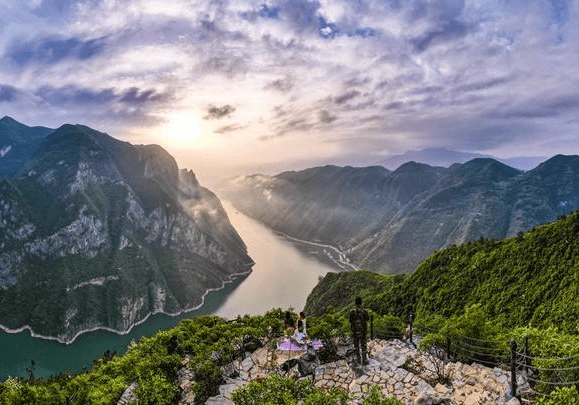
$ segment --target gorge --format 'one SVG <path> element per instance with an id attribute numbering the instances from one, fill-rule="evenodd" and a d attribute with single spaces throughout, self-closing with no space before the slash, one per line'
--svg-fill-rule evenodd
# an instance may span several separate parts
<path id="1" fill-rule="evenodd" d="M 579 208 L 579 156 L 556 155 L 529 171 L 520 171 L 491 158 L 477 158 L 463 164 L 454 164 L 447 168 L 430 166 L 422 163 L 408 162 L 391 171 L 381 166 L 361 167 L 324 166 L 298 171 L 289 171 L 273 176 L 259 174 L 237 177 L 229 180 L 219 192 L 232 202 L 237 209 L 261 221 L 270 228 L 297 238 L 333 245 L 341 250 L 356 267 L 387 273 L 410 273 L 423 260 L 436 250 L 463 243 L 483 239 L 499 240 L 529 230 L 538 225 L 550 222 Z"/>

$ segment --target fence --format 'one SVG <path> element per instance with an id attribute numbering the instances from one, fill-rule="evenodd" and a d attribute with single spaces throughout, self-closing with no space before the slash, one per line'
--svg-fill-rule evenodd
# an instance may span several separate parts
<path id="1" fill-rule="evenodd" d="M 442 346 L 446 361 L 459 361 L 465 363 L 477 363 L 493 368 L 497 367 L 510 372 L 510 392 L 524 403 L 532 403 L 540 397 L 549 396 L 552 391 L 559 387 L 576 385 L 579 389 L 579 355 L 564 357 L 538 357 L 533 355 L 529 349 L 529 338 L 524 338 L 519 350 L 515 341 L 501 343 L 469 336 L 448 334 L 444 336 L 444 342 Z M 420 337 L 440 331 L 419 325 L 412 325 L 412 317 L 406 330 L 410 330 L 409 340 L 411 344 L 416 336 Z"/>
<path id="2" fill-rule="evenodd" d="M 515 396 L 525 403 L 531 403 L 541 397 L 549 397 L 551 392 L 558 387 L 576 385 L 579 389 L 579 355 L 563 357 L 541 357 L 533 355 L 530 350 L 529 339 L 524 337 L 519 348 L 515 341 L 502 342 L 483 339 L 471 336 L 452 334 L 445 334 L 440 345 L 443 361 L 458 361 L 464 363 L 478 363 L 490 368 L 500 368 L 509 372 L 510 376 L 509 386 L 511 395 Z M 414 325 L 411 316 L 405 333 L 400 332 L 402 324 L 394 320 L 377 325 L 374 319 L 371 315 L 369 332 L 371 338 L 399 339 L 403 337 L 412 344 L 418 343 L 422 338 L 430 334 L 440 334 L 440 331 L 420 325 Z M 251 345 L 260 345 L 257 341 L 247 340 L 247 336 L 238 338 L 232 345 L 231 352 L 213 353 L 212 357 L 220 358 L 222 363 L 231 363 L 233 373 L 241 371 L 236 367 L 234 360 L 242 361 Z M 289 351 L 288 358 L 292 357 Z M 277 335 L 278 330 L 272 334 Z"/>

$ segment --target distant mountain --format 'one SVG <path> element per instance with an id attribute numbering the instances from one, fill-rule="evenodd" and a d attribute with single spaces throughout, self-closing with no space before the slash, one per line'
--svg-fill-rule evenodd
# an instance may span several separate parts
<path id="1" fill-rule="evenodd" d="M 428 148 L 419 150 L 412 150 L 399 155 L 392 156 L 380 162 L 381 165 L 387 168 L 393 169 L 407 162 L 415 162 L 424 163 L 433 166 L 449 167 L 455 163 L 465 163 L 472 159 L 488 158 L 498 160 L 505 164 L 521 170 L 530 170 L 548 158 L 540 156 L 519 157 L 503 159 L 498 159 L 490 155 L 483 155 L 479 153 L 462 152 L 443 148 Z"/>
<path id="2" fill-rule="evenodd" d="M 235 274 L 249 272 L 252 262 L 241 239 L 230 223 L 217 197 L 199 184 L 191 171 L 179 170 L 175 161 L 165 150 L 155 145 L 132 145 L 81 125 L 63 125 L 46 136 L 16 175 L 0 179 L 0 323 L 11 330 L 29 326 L 34 333 L 70 341 L 80 332 L 97 328 L 108 328 L 122 333 L 155 312 L 177 313 L 198 306 L 208 289 L 220 287 Z M 22 138 L 31 129 L 20 127 Z"/>
<path id="3" fill-rule="evenodd" d="M 394 169 L 407 162 L 413 161 L 428 164 L 434 166 L 448 167 L 455 163 L 463 163 L 476 158 L 492 158 L 492 156 L 485 155 L 474 153 L 455 151 L 442 148 L 426 148 L 428 149 L 416 150 L 411 150 L 399 155 L 392 156 L 383 160 L 380 164 L 386 167 Z"/>
<path id="4" fill-rule="evenodd" d="M 455 163 L 464 163 L 477 158 L 491 158 L 499 160 L 503 163 L 520 170 L 529 170 L 535 167 L 548 158 L 546 157 L 519 157 L 502 159 L 498 159 L 493 156 L 474 153 L 450 150 L 443 148 L 428 148 L 426 149 L 409 151 L 402 154 L 389 157 L 378 163 L 387 168 L 393 169 L 398 167 L 406 162 L 413 161 L 428 164 L 434 166 L 448 167 Z"/>
<path id="5" fill-rule="evenodd" d="M 489 158 L 477 158 L 463 164 L 454 164 L 447 168 L 407 162 L 392 172 L 380 166 L 362 168 L 327 166 L 296 172 L 285 172 L 273 177 L 260 175 L 240 177 L 231 180 L 220 193 L 231 201 L 237 209 L 261 221 L 273 229 L 301 239 L 321 241 L 332 244 L 342 249 L 358 267 L 389 273 L 410 272 L 425 258 L 437 249 L 482 238 L 501 239 L 550 221 L 579 208 L 579 157 L 558 155 L 526 173 Z"/>
<path id="6" fill-rule="evenodd" d="M 0 120 L 0 176 L 7 175 L 14 175 L 23 166 L 30 156 L 37 148 L 45 137 L 52 131 L 52 129 L 41 127 L 29 127 L 16 121 L 6 116 Z"/>

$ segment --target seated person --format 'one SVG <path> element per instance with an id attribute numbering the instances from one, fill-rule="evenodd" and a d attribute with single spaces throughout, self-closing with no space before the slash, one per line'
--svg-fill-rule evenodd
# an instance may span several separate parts
<path id="1" fill-rule="evenodd" d="M 306 331 L 306 319 L 304 311 L 300 312 L 299 317 L 297 324 L 297 328 L 295 331 L 294 337 L 298 343 L 303 344 L 304 342 L 304 338 L 307 336 Z"/>

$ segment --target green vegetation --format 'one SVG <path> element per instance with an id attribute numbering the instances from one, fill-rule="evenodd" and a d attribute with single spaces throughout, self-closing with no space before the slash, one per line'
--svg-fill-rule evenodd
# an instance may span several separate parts
<path id="1" fill-rule="evenodd" d="M 577 403 L 577 393 L 574 387 L 557 387 L 570 382 L 579 381 L 579 335 L 577 327 L 579 305 L 576 301 L 579 285 L 579 212 L 505 241 L 479 241 L 436 252 L 419 266 L 414 273 L 403 276 L 382 275 L 366 271 L 328 274 L 310 294 L 306 307 L 310 335 L 324 340 L 349 333 L 347 317 L 356 296 L 361 296 L 372 315 L 374 336 L 401 336 L 411 312 L 414 316 L 415 329 L 423 336 L 421 347 L 426 350 L 442 348 L 457 360 L 487 364 L 509 364 L 510 342 L 526 350 L 517 361 L 524 365 L 527 354 L 532 354 L 532 377 L 534 390 L 551 394 L 536 402 L 541 405 Z M 247 343 L 262 344 L 264 338 L 279 328 L 282 310 L 274 310 L 263 316 L 246 316 L 230 323 L 216 316 L 205 316 L 182 321 L 179 326 L 133 344 L 123 356 L 107 353 L 97 360 L 91 369 L 75 375 L 69 373 L 46 380 L 34 379 L 32 366 L 29 378 L 10 378 L 0 384 L 0 404 L 114 404 L 126 388 L 135 381 L 138 385 L 135 393 L 143 404 L 174 404 L 179 398 L 178 371 L 187 355 L 195 383 L 193 390 L 197 403 L 204 403 L 207 398 L 217 394 L 217 388 L 224 380 L 222 366 L 241 356 Z M 237 404 L 321 404 L 342 404 L 348 396 L 340 391 L 321 392 L 310 383 L 272 376 L 261 382 L 253 382 L 235 394 Z M 375 388 L 364 401 L 364 405 L 392 405 L 400 402 L 382 396 Z"/>
<path id="2" fill-rule="evenodd" d="M 555 222 L 503 241 L 481 240 L 435 252 L 411 274 L 392 276 L 363 271 L 349 273 L 329 274 L 317 285 L 308 298 L 305 312 L 318 314 L 330 312 L 333 325 L 340 325 L 358 295 L 362 297 L 367 308 L 371 309 L 378 324 L 383 316 L 398 320 L 398 330 L 413 313 L 415 330 L 425 337 L 422 348 L 440 347 L 450 351 L 454 358 L 464 361 L 477 361 L 485 364 L 509 364 L 509 343 L 514 339 L 520 351 L 527 339 L 527 351 L 532 354 L 536 390 L 550 392 L 558 383 L 579 381 L 579 302 L 576 298 L 579 293 L 579 213 L 575 212 Z"/>
<path id="3" fill-rule="evenodd" d="M 575 386 L 570 387 L 561 387 L 560 389 L 556 390 L 548 397 L 542 397 L 534 404 L 539 405 L 579 405 L 579 394 Z"/>
<path id="4" fill-rule="evenodd" d="M 406 320 L 412 312 L 417 322 L 429 322 L 436 316 L 447 318 L 464 314 L 469 307 L 479 304 L 486 318 L 503 328 L 534 327 L 541 329 L 554 328 L 561 332 L 574 335 L 578 333 L 579 303 L 576 298 L 579 294 L 579 240 L 576 236 L 579 232 L 579 213 L 574 213 L 554 223 L 538 227 L 531 231 L 503 241 L 479 241 L 438 251 L 425 260 L 413 273 L 402 276 L 382 275 L 365 271 L 328 274 L 316 287 L 308 298 L 306 309 L 308 313 L 324 313 L 330 304 L 337 310 L 344 311 L 352 307 L 356 295 L 363 296 L 367 307 L 374 309 L 379 314 L 390 314 Z"/>
<path id="5" fill-rule="evenodd" d="M 307 380 L 297 381 L 290 378 L 285 378 L 275 374 L 271 374 L 266 380 L 261 382 L 253 381 L 232 393 L 232 399 L 236 405 L 295 405 L 299 404 L 308 405 L 343 405 L 347 404 L 350 398 L 348 394 L 335 388 L 325 393 L 320 389 L 315 387 L 311 381 Z M 370 395 L 363 400 L 362 405 L 402 405 L 402 402 L 394 398 L 385 398 L 376 385 L 370 392 Z"/>
<path id="6" fill-rule="evenodd" d="M 180 398 L 180 389 L 177 384 L 178 370 L 189 357 L 189 366 L 195 381 L 192 391 L 195 395 L 195 403 L 202 404 L 210 397 L 218 394 L 218 388 L 224 381 L 222 366 L 243 355 L 248 344 L 261 345 L 265 337 L 271 336 L 272 330 L 279 330 L 283 313 L 277 308 L 263 316 L 245 316 L 230 322 L 216 316 L 205 316 L 184 320 L 175 328 L 159 332 L 150 338 L 144 338 L 130 345 L 126 353 L 121 356 L 107 352 L 95 361 L 91 369 L 76 375 L 68 373 L 45 380 L 34 378 L 34 364 L 30 369 L 28 378 L 9 378 L 0 385 L 0 403 L 7 405 L 28 404 L 73 404 L 106 405 L 116 403 L 126 388 L 133 383 L 138 383 L 135 392 L 140 404 L 176 404 Z M 274 404 L 278 405 L 303 403 L 309 405 L 346 404 L 350 396 L 343 391 L 333 390 L 325 393 L 308 381 L 298 381 L 273 374 L 263 382 L 253 381 L 234 394 L 236 404 Z M 378 389 L 373 389 L 362 404 L 367 405 L 401 405 L 397 399 L 384 397 Z M 334 320 L 330 315 L 325 322 L 332 323 L 340 316 L 336 315 Z"/>
<path id="7" fill-rule="evenodd" d="M 94 362 L 94 366 L 90 370 L 74 375 L 69 373 L 53 377 L 47 380 L 35 380 L 32 372 L 29 378 L 10 378 L 0 384 L 0 403 L 7 405 L 26 404 L 111 404 L 116 403 L 125 389 L 133 382 L 137 382 L 138 387 L 135 393 L 142 404 L 172 404 L 176 402 L 180 393 L 177 383 L 177 372 L 187 354 L 190 359 L 190 366 L 196 382 L 193 388 L 198 404 L 204 403 L 207 398 L 217 394 L 217 388 L 223 381 L 221 366 L 231 361 L 238 353 L 244 342 L 250 339 L 259 339 L 267 335 L 269 326 L 277 325 L 282 318 L 280 309 L 261 316 L 252 317 L 246 316 L 233 322 L 228 322 L 216 316 L 206 316 L 185 320 L 173 329 L 159 332 L 150 338 L 143 338 L 138 342 L 130 346 L 125 354 L 121 356 L 106 353 Z"/>

